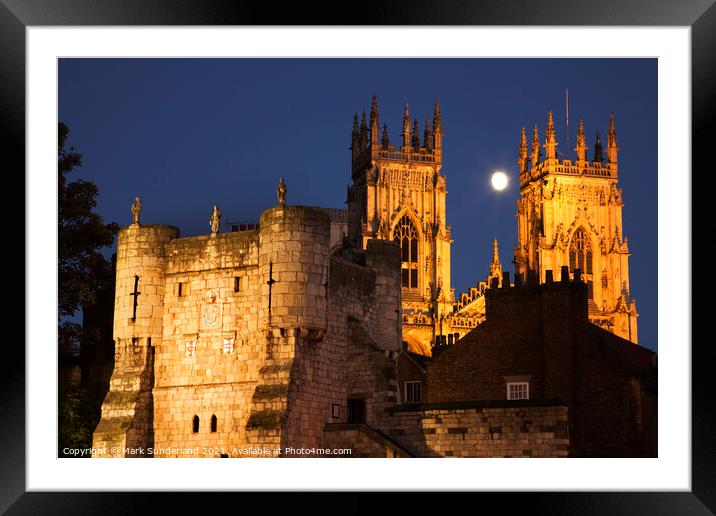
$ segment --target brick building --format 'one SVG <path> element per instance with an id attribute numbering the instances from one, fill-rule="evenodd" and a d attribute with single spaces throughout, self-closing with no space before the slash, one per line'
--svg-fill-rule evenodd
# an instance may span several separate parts
<path id="1" fill-rule="evenodd" d="M 489 288 L 486 293 L 487 320 L 454 345 L 438 351 L 427 368 L 428 403 L 506 400 L 561 401 L 567 409 L 569 426 L 569 456 L 590 456 L 625 457 L 656 456 L 656 399 L 656 354 L 617 336 L 590 322 L 588 316 L 588 286 L 579 279 L 580 271 L 576 269 L 576 280 L 570 280 L 570 272 L 565 265 L 560 281 L 552 282 L 552 271 L 546 271 L 547 284 L 522 286 L 519 276 L 515 286 L 510 287 L 509 278 L 503 280 L 501 288 Z"/>

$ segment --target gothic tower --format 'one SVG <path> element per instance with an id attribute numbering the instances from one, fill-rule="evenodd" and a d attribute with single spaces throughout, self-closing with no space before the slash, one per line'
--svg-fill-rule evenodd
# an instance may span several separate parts
<path id="1" fill-rule="evenodd" d="M 619 336 L 637 344 L 637 314 L 635 301 L 630 295 L 628 259 L 630 255 L 627 240 L 623 232 L 622 209 L 622 192 L 618 185 L 618 151 L 614 117 L 610 115 L 606 163 L 603 158 L 600 138 L 597 132 L 593 162 L 587 159 L 587 148 L 583 122 L 580 116 L 575 152 L 575 161 L 558 156 L 553 114 L 549 110 L 544 146 L 545 151 L 544 160 L 541 155 L 538 128 L 534 127 L 531 162 L 528 166 L 525 134 L 523 129 L 518 160 L 520 176 L 520 198 L 517 203 L 518 233 L 518 244 L 515 248 L 515 271 L 525 277 L 529 271 L 537 272 L 540 282 L 545 282 L 546 270 L 559 271 L 561 266 L 568 266 L 573 277 L 577 273 L 588 286 L 590 321 Z"/>
<path id="2" fill-rule="evenodd" d="M 446 179 L 441 173 L 443 132 L 439 102 L 435 102 L 432 119 L 426 118 L 422 143 L 420 139 L 418 118 L 412 119 L 407 101 L 404 110 L 400 146 L 390 145 L 387 125 L 380 126 L 377 100 L 374 94 L 369 121 L 363 112 L 360 125 L 358 114 L 354 116 L 351 146 L 352 160 L 352 184 L 348 189 L 348 207 L 349 213 L 348 238 L 357 248 L 366 249 L 368 240 L 374 238 L 394 241 L 401 246 L 403 338 L 411 350 L 429 356 L 436 335 L 442 335 L 441 323 L 452 311 L 454 294 L 450 284 L 450 226 L 446 224 L 445 206 L 446 192 Z"/>

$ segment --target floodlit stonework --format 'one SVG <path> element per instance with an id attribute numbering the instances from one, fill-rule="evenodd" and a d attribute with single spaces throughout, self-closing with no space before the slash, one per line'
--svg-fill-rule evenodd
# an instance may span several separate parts
<path id="1" fill-rule="evenodd" d="M 114 317 L 115 366 L 93 441 L 95 457 L 148 456 L 136 450 L 156 449 L 151 457 L 211 457 L 302 456 L 301 450 L 349 448 L 351 457 L 557 457 L 596 452 L 582 439 L 575 448 L 569 422 L 590 419 L 600 439 L 610 440 L 613 410 L 623 413 L 623 438 L 609 449 L 620 455 L 645 438 L 654 410 L 641 410 L 644 404 L 655 407 L 655 355 L 616 338 L 600 336 L 586 318 L 636 343 L 635 307 L 628 299 L 627 246 L 621 235 L 621 192 L 616 189 L 616 139 L 610 135 L 609 164 L 586 163 L 579 139 L 577 165 L 556 160 L 548 129 L 548 159 L 527 170 L 524 133 L 520 159 L 522 195 L 519 205 L 519 245 L 514 286 L 500 261 L 497 239 L 493 240 L 493 257 L 486 279 L 456 298 L 450 283 L 450 226 L 445 222 L 446 182 L 441 172 L 443 130 L 438 102 L 420 137 L 406 105 L 400 147 L 391 146 L 385 125 L 381 131 L 375 96 L 369 121 L 355 119 L 352 137 L 352 177 L 347 210 L 288 205 L 288 187 L 282 178 L 276 191 L 279 204 L 264 211 L 257 223 L 237 225 L 231 232 L 221 232 L 221 210 L 214 205 L 208 234 L 181 238 L 177 227 L 140 223 L 141 200 L 137 197 L 131 209 L 133 222 L 118 233 Z M 580 329 L 564 337 L 564 349 L 576 350 L 571 339 L 599 351 L 589 357 L 604 374 L 589 376 L 589 392 L 620 392 L 609 410 L 586 413 L 574 400 L 583 395 L 560 385 L 583 364 L 579 349 L 545 366 L 542 336 L 546 327 L 557 335 L 565 325 Z M 533 377 L 532 397 L 513 399 L 505 396 L 504 380 Z M 561 283 L 540 288 L 539 283 L 552 283 L 552 270 L 562 270 Z M 594 279 L 603 268 L 608 281 L 595 287 Z M 528 350 L 521 361 L 504 358 L 522 349 Z M 561 317 L 546 324 L 545 313 Z"/>
<path id="2" fill-rule="evenodd" d="M 361 123 L 355 114 L 352 136 L 352 184 L 348 190 L 349 220 L 347 231 L 350 241 L 363 248 L 370 239 L 393 240 L 401 245 L 401 272 L 403 336 L 411 351 L 429 356 L 434 344 L 442 342 L 451 344 L 484 320 L 484 290 L 487 284 L 480 282 L 456 301 L 450 278 L 451 226 L 447 224 L 446 209 L 447 183 L 441 171 L 443 160 L 443 129 L 439 101 L 435 102 L 432 118 L 425 118 L 421 142 L 419 121 L 411 118 L 409 106 L 405 104 L 400 145 L 391 145 L 387 125 L 380 126 L 377 98 L 373 96 L 369 123 L 364 112 Z"/>
<path id="3" fill-rule="evenodd" d="M 591 321 L 605 329 L 634 343 L 638 343 L 636 303 L 630 292 L 628 259 L 630 255 L 622 217 L 622 192 L 618 185 L 618 151 L 614 117 L 610 117 L 606 162 L 598 132 L 596 136 L 593 161 L 587 159 L 587 146 L 581 117 L 575 146 L 577 161 L 557 158 L 557 145 L 553 117 L 550 110 L 544 144 L 545 154 L 542 160 L 538 130 L 534 127 L 531 151 L 531 166 L 528 166 L 528 151 L 525 131 L 523 127 L 519 154 L 520 188 L 521 197 L 518 203 L 518 243 L 514 252 L 517 274 L 525 276 L 535 271 L 541 282 L 546 281 L 546 271 L 569 266 L 572 276 L 577 268 L 589 288 L 589 316 Z"/>

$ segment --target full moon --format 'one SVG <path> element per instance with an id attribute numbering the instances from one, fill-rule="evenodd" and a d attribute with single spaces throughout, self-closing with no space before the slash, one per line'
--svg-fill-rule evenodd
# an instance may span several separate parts
<path id="1" fill-rule="evenodd" d="M 491 184 L 494 189 L 498 191 L 502 191 L 507 187 L 508 183 L 508 176 L 504 172 L 498 171 L 493 173 L 491 177 Z"/>

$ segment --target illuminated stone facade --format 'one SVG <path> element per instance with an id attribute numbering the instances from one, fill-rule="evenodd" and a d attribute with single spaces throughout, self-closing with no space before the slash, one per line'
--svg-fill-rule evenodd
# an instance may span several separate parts
<path id="1" fill-rule="evenodd" d="M 347 230 L 349 240 L 359 248 L 364 248 L 370 239 L 393 240 L 401 245 L 401 266 L 403 337 L 412 352 L 430 356 L 435 341 L 452 342 L 484 320 L 484 301 L 482 297 L 486 284 L 479 284 L 456 302 L 450 279 L 451 229 L 446 216 L 446 179 L 441 173 L 443 158 L 443 129 L 439 103 L 435 103 L 432 118 L 426 118 L 421 141 L 419 121 L 412 119 L 407 102 L 404 111 L 400 145 L 391 145 L 387 125 L 380 126 L 377 100 L 374 95 L 369 120 L 364 112 L 361 121 L 355 114 L 352 136 L 352 184 L 348 190 L 349 213 Z"/>
<path id="2" fill-rule="evenodd" d="M 578 161 L 558 160 L 551 113 L 546 140 L 547 158 L 541 162 L 536 132 L 532 167 L 528 169 L 525 133 L 520 150 L 521 198 L 518 205 L 519 235 L 514 286 L 500 261 L 496 238 L 487 278 L 456 299 L 450 284 L 450 226 L 446 224 L 446 180 L 441 174 L 443 133 L 439 104 L 425 125 L 422 143 L 406 104 L 401 147 L 391 146 L 384 126 L 381 134 L 375 97 L 369 121 L 356 117 L 352 137 L 352 184 L 348 191 L 348 210 L 286 205 L 286 183 L 278 183 L 279 204 L 262 212 L 258 223 L 229 233 L 220 233 L 220 210 L 215 205 L 209 234 L 181 238 L 175 226 L 139 224 L 140 201 L 134 201 L 133 222 L 118 233 L 114 323 L 115 365 L 93 440 L 94 457 L 137 456 L 135 451 L 153 449 L 152 457 L 240 457 L 236 450 L 261 450 L 258 456 L 299 456 L 295 449 L 351 449 L 353 457 L 440 456 L 565 456 L 580 452 L 568 431 L 572 408 L 565 390 L 551 392 L 535 383 L 534 397 L 511 399 L 500 382 L 516 375 L 557 379 L 555 385 L 568 382 L 583 359 L 610 358 L 601 373 L 584 385 L 587 391 L 611 394 L 614 410 L 621 410 L 620 400 L 649 403 L 656 397 L 640 395 L 641 377 L 655 371 L 655 356 L 590 325 L 587 320 L 636 343 L 636 308 L 629 294 L 627 241 L 622 237 L 621 192 L 617 187 L 616 134 L 611 120 L 607 163 L 587 160 L 581 123 L 577 144 Z M 586 443 L 599 443 L 616 435 L 640 436 L 632 423 L 643 419 L 636 409 L 628 413 L 627 432 L 611 430 L 612 412 L 595 411 L 600 433 Z M 404 341 L 412 352 L 437 357 L 431 362 L 421 359 L 400 378 Z M 617 390 L 610 387 L 612 358 L 623 365 Z M 586 356 L 584 334 L 605 333 Z M 404 384 L 427 376 L 429 382 L 409 396 Z M 465 386 L 490 385 L 496 389 L 463 393 Z M 561 284 L 538 287 L 537 283 L 553 283 L 552 271 L 561 271 Z M 608 450 L 614 456 L 631 453 L 633 445 Z M 567 292 L 579 294 L 573 303 L 563 304 Z M 546 359 L 542 344 L 559 349 Z M 644 355 L 638 362 L 620 355 Z M 625 386 L 632 388 L 632 398 L 624 398 Z"/>
<path id="3" fill-rule="evenodd" d="M 534 128 L 529 166 L 526 133 L 523 127 L 518 161 L 520 174 L 520 198 L 517 203 L 518 243 L 514 250 L 516 273 L 525 276 L 535 271 L 541 283 L 546 281 L 546 271 L 568 266 L 573 277 L 576 269 L 587 284 L 589 295 L 589 318 L 593 323 L 633 343 L 637 343 L 637 314 L 635 300 L 630 295 L 629 270 L 628 259 L 630 255 L 622 217 L 622 192 L 618 185 L 618 151 L 614 117 L 610 116 L 607 152 L 607 160 L 604 159 L 599 133 L 596 137 L 593 160 L 587 160 L 587 146 L 581 117 L 576 142 L 576 160 L 559 159 L 553 117 L 550 110 L 544 143 L 545 154 L 541 154 L 538 127 Z"/>

